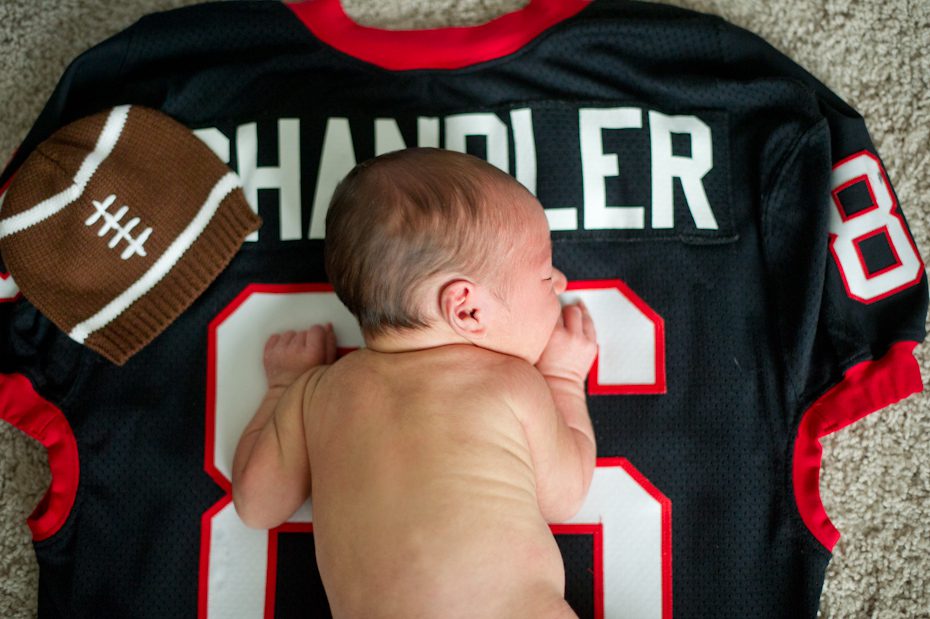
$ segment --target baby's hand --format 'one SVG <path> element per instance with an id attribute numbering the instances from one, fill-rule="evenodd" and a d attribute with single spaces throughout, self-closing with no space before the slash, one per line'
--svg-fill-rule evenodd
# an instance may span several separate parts
<path id="1" fill-rule="evenodd" d="M 333 363 L 336 357 L 336 341 L 331 322 L 326 325 L 315 325 L 307 330 L 298 332 L 292 331 L 272 335 L 265 344 L 263 360 L 269 388 L 277 386 L 288 386 L 304 373 L 315 366 Z"/>
<path id="2" fill-rule="evenodd" d="M 557 377 L 583 383 L 597 354 L 596 334 L 594 324 L 584 303 L 580 301 L 578 303 L 566 306 L 562 310 L 562 314 L 551 335 L 548 343 L 536 365 L 537 369 L 546 377 Z"/>

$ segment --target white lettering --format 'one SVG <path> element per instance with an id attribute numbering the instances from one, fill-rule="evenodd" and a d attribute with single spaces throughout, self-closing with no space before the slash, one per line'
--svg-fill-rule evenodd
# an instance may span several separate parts
<path id="1" fill-rule="evenodd" d="M 646 229 L 645 204 L 608 205 L 607 179 L 634 174 L 627 163 L 622 171 L 618 152 L 605 152 L 604 130 L 637 130 L 644 138 L 644 112 L 648 112 L 651 179 L 625 178 L 625 186 L 651 185 L 651 229 L 664 230 L 675 228 L 674 190 L 677 178 L 696 228 L 715 231 L 720 228 L 708 198 L 704 178 L 713 168 L 713 137 L 710 125 L 693 115 L 672 116 L 635 107 L 583 108 L 578 111 L 583 221 L 579 221 L 579 206 L 553 205 L 548 197 L 545 212 L 551 231 Z M 539 154 L 535 136 L 534 115 L 548 113 L 523 107 L 509 110 L 509 126 L 497 114 L 489 112 L 455 114 L 447 117 L 417 117 L 417 145 L 467 153 L 469 137 L 484 140 L 487 162 L 512 175 L 535 196 L 539 190 Z M 300 239 L 301 215 L 300 120 L 281 118 L 278 122 L 278 166 L 257 166 L 257 123 L 243 124 L 237 128 L 235 142 L 239 171 L 248 201 L 257 212 L 258 189 L 279 189 L 280 240 Z M 335 116 L 326 120 L 307 239 L 324 239 L 326 214 L 335 186 L 357 163 L 349 119 Z M 375 156 L 408 147 L 396 118 L 383 117 L 372 119 Z M 222 160 L 229 164 L 232 140 L 214 127 L 193 131 Z M 674 155 L 673 139 L 676 134 L 690 139 L 690 154 Z M 513 162 L 511 171 L 510 139 L 513 135 Z M 257 240 L 256 232 L 246 239 Z M 559 182 L 571 181 L 560 177 Z"/>
<path id="2" fill-rule="evenodd" d="M 511 111 L 510 115 L 513 134 L 515 157 L 515 176 L 533 195 L 537 195 L 537 180 L 538 176 L 537 155 L 533 125 L 532 112 L 531 108 L 519 108 Z M 577 207 L 556 207 L 544 209 L 551 230 L 577 230 Z"/>
<path id="3" fill-rule="evenodd" d="M 418 145 L 421 147 L 428 147 L 439 148 L 440 144 L 440 126 L 439 119 L 434 117 L 419 117 L 417 122 L 418 138 Z"/>
<path id="4" fill-rule="evenodd" d="M 403 149 L 407 147 L 397 124 L 396 120 L 389 118 L 377 118 L 374 126 L 375 134 L 375 156 Z"/>
<path id="5" fill-rule="evenodd" d="M 579 109 L 579 122 L 584 208 L 584 229 L 642 229 L 644 225 L 644 206 L 607 206 L 605 178 L 619 175 L 619 163 L 616 153 L 604 153 L 602 133 L 604 129 L 642 129 L 642 113 L 639 108 L 625 107 L 627 108 Z"/>
<path id="6" fill-rule="evenodd" d="M 528 108 L 520 108 L 510 112 L 515 154 L 515 178 L 535 196 L 537 192 L 537 163 L 535 141 L 533 130 L 532 111 Z"/>
<path id="7" fill-rule="evenodd" d="M 508 128 L 495 113 L 474 113 L 472 114 L 461 114 L 445 117 L 445 149 L 465 153 L 467 149 L 467 136 L 484 136 L 486 144 L 486 158 L 488 162 L 509 174 Z"/>
<path id="8" fill-rule="evenodd" d="M 330 118 L 327 122 L 323 143 L 314 199 L 309 235 L 309 239 L 323 239 L 325 235 L 325 220 L 330 200 L 338 183 L 357 163 L 352 140 L 349 122 L 347 118 Z"/>
<path id="9" fill-rule="evenodd" d="M 674 212 L 673 190 L 675 177 L 680 179 L 688 207 L 697 228 L 702 229 L 718 229 L 718 225 L 710 206 L 702 181 L 703 177 L 713 168 L 711 129 L 696 116 L 669 116 L 650 110 L 649 117 L 651 146 L 652 176 L 652 227 L 656 229 L 668 229 L 674 226 Z M 690 137 L 691 157 L 672 155 L 672 133 L 686 134 Z"/>
<path id="10" fill-rule="evenodd" d="M 301 239 L 301 211 L 299 134 L 300 124 L 299 119 L 278 119 L 278 166 L 257 167 L 257 130 L 256 123 L 248 123 L 238 127 L 236 140 L 239 175 L 242 179 L 245 196 L 257 213 L 259 189 L 279 189 L 280 235 L 281 240 Z M 251 233 L 246 240 L 257 241 L 257 233 Z"/>

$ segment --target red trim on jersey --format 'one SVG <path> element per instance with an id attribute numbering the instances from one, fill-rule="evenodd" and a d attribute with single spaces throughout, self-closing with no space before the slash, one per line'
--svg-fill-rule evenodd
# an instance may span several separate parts
<path id="1" fill-rule="evenodd" d="M 922 381 L 919 367 L 912 353 L 918 342 L 906 341 L 895 343 L 881 359 L 864 361 L 848 369 L 842 381 L 826 392 L 804 414 L 796 435 L 793 463 L 793 481 L 795 500 L 802 519 L 809 530 L 826 549 L 832 552 L 840 535 L 830 520 L 821 501 L 819 483 L 822 447 L 819 439 L 841 429 L 873 412 L 922 390 Z"/>
<path id="2" fill-rule="evenodd" d="M 332 286 L 327 283 L 310 283 L 306 284 L 249 284 L 208 324 L 207 372 L 207 391 L 206 396 L 204 469 L 217 484 L 227 493 L 232 493 L 231 481 L 213 463 L 216 437 L 215 432 L 217 350 L 216 332 L 219 326 L 237 310 L 253 294 L 263 293 L 274 294 L 311 292 L 333 292 Z"/>
<path id="3" fill-rule="evenodd" d="M 333 291 L 331 285 L 320 283 L 304 284 L 253 284 L 245 287 L 211 322 L 208 329 L 208 363 L 204 469 L 227 494 L 202 515 L 198 611 L 201 618 L 207 617 L 207 596 L 209 589 L 211 542 L 213 518 L 232 501 L 230 480 L 214 466 L 216 406 L 217 329 L 255 293 L 278 294 Z M 598 458 L 597 467 L 620 467 L 661 505 L 662 616 L 666 619 L 672 617 L 672 556 L 671 501 L 664 495 L 641 473 L 624 458 Z M 553 532 L 559 534 L 589 534 L 594 536 L 594 554 L 593 561 L 595 614 L 601 619 L 604 615 L 604 568 L 603 529 L 600 523 L 553 525 Z M 278 549 L 278 533 L 283 532 L 313 533 L 312 523 L 286 523 L 269 532 L 264 613 L 266 617 L 273 616 L 276 602 Z M 661 373 L 657 373 L 664 385 L 664 327 L 661 319 L 619 280 L 574 282 L 568 287 L 576 289 L 618 288 L 643 311 L 656 319 L 657 333 L 657 362 L 661 362 Z"/>
<path id="4" fill-rule="evenodd" d="M 279 533 L 313 533 L 313 525 L 310 521 L 306 523 L 285 523 L 269 531 L 268 551 L 267 558 L 264 618 L 275 618 L 276 598 Z"/>
<path id="5" fill-rule="evenodd" d="M 61 410 L 39 395 L 26 377 L 19 374 L 0 374 L 0 418 L 16 427 L 43 445 L 46 449 L 52 478 L 49 488 L 27 521 L 34 541 L 41 541 L 47 539 L 59 531 L 69 516 L 74 505 L 79 483 L 79 464 L 77 442 L 70 425 Z"/>
<path id="6" fill-rule="evenodd" d="M 14 174 L 1 186 L 0 187 L 0 196 L 4 195 L 8 189 L 11 184 L 15 174 Z M 18 148 L 10 157 L 4 165 L 1 171 L 6 169 L 12 161 L 18 151 Z"/>
<path id="7" fill-rule="evenodd" d="M 198 607 L 198 619 L 204 619 L 208 618 L 208 594 L 209 590 L 210 562 L 212 531 L 213 518 L 232 502 L 232 494 L 226 494 L 213 506 L 204 513 L 201 518 L 201 542 L 199 572 Z"/>
<path id="8" fill-rule="evenodd" d="M 271 293 L 271 294 L 332 291 L 331 284 L 251 284 L 245 287 L 208 325 L 207 372 L 207 382 L 205 424 L 204 470 L 226 494 L 201 516 L 201 539 L 198 602 L 198 617 L 206 619 L 208 610 L 208 601 L 212 528 L 213 518 L 232 502 L 232 481 L 214 465 L 216 441 L 216 407 L 217 329 L 227 319 L 251 296 L 258 293 Z M 274 544 L 274 552 L 277 552 L 275 535 L 271 540 Z M 275 572 L 270 572 L 271 578 L 276 578 Z M 266 597 L 266 609 L 269 602 Z"/>
<path id="9" fill-rule="evenodd" d="M 623 458 L 598 458 L 597 467 L 621 467 L 643 488 L 662 505 L 662 526 L 663 618 L 668 619 L 672 618 L 671 557 L 671 501 L 666 497 L 627 460 Z M 578 524 L 549 524 L 552 535 L 591 535 L 593 539 L 592 564 L 594 607 L 594 619 L 605 619 L 604 598 L 605 585 L 604 576 L 603 523 L 580 523 Z M 264 611 L 264 618 L 275 617 L 277 590 L 278 548 L 280 533 L 313 533 L 313 522 L 288 522 L 270 530 L 267 552 L 266 583 Z M 209 545 L 202 555 L 202 561 L 208 560 L 209 554 Z M 222 508 L 229 503 L 227 499 L 217 505 Z M 201 567 L 201 579 L 206 572 L 205 566 Z M 206 582 L 202 582 L 201 589 L 205 590 Z M 211 509 L 210 518 L 217 512 Z M 209 530 L 209 524 L 205 521 L 205 525 Z"/>
<path id="10" fill-rule="evenodd" d="M 344 11 L 339 0 L 306 0 L 287 5 L 314 35 L 324 43 L 350 56 L 389 70 L 438 69 L 456 69 L 506 56 L 519 50 L 548 28 L 576 14 L 589 5 L 589 0 L 531 0 L 524 8 L 501 16 L 482 25 L 415 30 L 390 30 L 364 26 L 353 21 Z"/>
<path id="11" fill-rule="evenodd" d="M 593 586 L 594 602 L 594 619 L 604 619 L 604 578 L 603 555 L 603 525 L 598 523 L 590 524 L 550 524 L 549 527 L 553 535 L 590 535 L 593 539 L 592 559 L 593 563 L 591 570 L 594 580 Z"/>
<path id="12" fill-rule="evenodd" d="M 0 297 L 0 303 L 9 303 L 18 301 L 22 296 L 22 294 L 15 282 L 15 280 L 10 279 L 10 274 L 0 271 Z M 11 285 L 16 291 L 10 296 L 3 296 L 5 293 L 1 290 Z"/>

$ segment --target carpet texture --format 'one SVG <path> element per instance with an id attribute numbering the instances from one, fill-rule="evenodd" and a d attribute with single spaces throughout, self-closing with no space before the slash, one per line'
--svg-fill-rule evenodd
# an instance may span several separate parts
<path id="1" fill-rule="evenodd" d="M 926 263 L 930 241 L 930 54 L 930 1 L 917 0 L 672 0 L 673 4 L 718 14 L 759 34 L 817 76 L 865 117 Z M 820 609 L 823 617 L 930 617 L 930 456 L 926 445 L 930 432 L 930 396 L 921 394 L 873 415 L 824 441 L 822 492 L 827 511 L 842 534 L 827 576 Z M 63 0 L 53 3 L 30 0 L 1 0 L 0 17 L 0 161 L 5 161 L 24 137 L 68 62 L 88 47 L 131 24 L 142 14 L 192 3 L 188 0 Z M 0 421 L 0 617 L 18 619 L 36 616 L 38 571 L 25 518 L 43 495 L 49 480 L 43 448 Z M 347 13 L 361 23 L 393 28 L 416 28 L 479 23 L 522 6 L 527 0 L 342 0 Z M 916 350 L 925 381 L 930 377 L 930 353 L 925 345 Z"/>

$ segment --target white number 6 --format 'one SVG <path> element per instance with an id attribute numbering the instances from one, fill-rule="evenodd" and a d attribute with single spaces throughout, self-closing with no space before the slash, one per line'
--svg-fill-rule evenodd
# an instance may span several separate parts
<path id="1" fill-rule="evenodd" d="M 308 501 L 286 524 L 270 532 L 246 528 L 231 503 L 231 463 L 239 435 L 259 403 L 265 388 L 261 352 L 267 336 L 278 331 L 304 328 L 313 322 L 332 322 L 343 348 L 357 348 L 364 344 L 356 321 L 326 284 L 249 286 L 212 321 L 209 330 L 205 470 L 227 494 L 202 515 L 200 577 L 198 612 L 200 619 L 257 619 L 275 617 L 278 532 L 312 532 L 312 507 Z M 672 502 L 624 458 L 601 458 L 587 500 L 573 521 L 552 527 L 555 533 L 591 535 L 594 540 L 594 589 L 595 619 L 608 619 L 631 616 L 653 619 L 668 619 L 672 608 L 671 535 Z M 588 383 L 591 394 L 663 393 L 665 389 L 663 320 L 619 280 L 595 282 L 572 282 L 569 297 L 583 297 L 597 323 L 601 360 L 597 375 Z M 625 371 L 619 361 L 626 356 L 639 356 L 646 373 Z M 638 333 L 630 334 L 616 325 L 625 325 Z"/>

